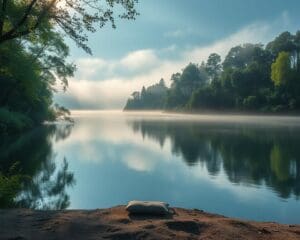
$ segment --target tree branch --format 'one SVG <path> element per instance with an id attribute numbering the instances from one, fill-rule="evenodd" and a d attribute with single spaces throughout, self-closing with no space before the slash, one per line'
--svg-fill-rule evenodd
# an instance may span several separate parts
<path id="1" fill-rule="evenodd" d="M 23 17 L 14 28 L 0 37 L 0 43 L 2 43 L 6 41 L 24 36 L 29 34 L 38 28 L 38 27 L 47 13 L 53 6 L 58 0 L 53 0 L 46 6 L 38 17 L 33 27 L 29 28 L 26 29 L 22 31 L 18 31 L 18 29 L 24 25 L 33 8 L 34 4 L 39 0 L 32 0 L 30 4 L 27 8 Z"/>
<path id="2" fill-rule="evenodd" d="M 33 8 L 35 4 L 38 0 L 32 0 L 31 3 L 30 3 L 25 11 L 24 15 L 23 16 L 20 20 L 11 30 L 6 33 L 5 33 L 3 37 L 8 36 L 14 35 L 15 31 L 16 33 L 20 27 L 25 24 L 26 20 L 27 20 L 29 15 L 30 15 Z"/>

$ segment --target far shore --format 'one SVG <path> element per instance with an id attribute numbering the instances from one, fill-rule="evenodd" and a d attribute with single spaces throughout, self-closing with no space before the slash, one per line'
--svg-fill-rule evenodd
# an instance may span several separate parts
<path id="1" fill-rule="evenodd" d="M 277 112 L 272 112 L 252 111 L 246 111 L 238 110 L 234 111 L 218 110 L 206 110 L 190 111 L 186 110 L 180 111 L 168 111 L 170 110 L 164 112 L 169 113 L 177 113 L 190 114 L 209 115 L 207 114 L 214 115 L 232 115 L 259 116 L 272 116 L 276 117 L 276 116 L 280 117 L 285 116 L 294 116 L 298 117 L 300 116 L 300 112 L 298 111 Z"/>
<path id="2" fill-rule="evenodd" d="M 237 111 L 213 110 L 195 110 L 191 111 L 185 110 L 175 110 L 153 109 L 129 109 L 131 110 L 123 109 L 70 109 L 71 115 L 74 114 L 81 113 L 85 113 L 89 114 L 98 112 L 109 113 L 113 114 L 116 113 L 153 113 L 172 114 L 177 115 L 175 114 L 190 115 L 207 115 L 218 116 L 222 115 L 227 116 L 261 116 L 282 117 L 300 117 L 300 113 L 299 111 L 277 112 L 272 112 L 250 111 L 240 111 L 242 110 Z"/>
<path id="3" fill-rule="evenodd" d="M 291 116 L 300 117 L 300 112 L 298 111 L 277 112 L 272 112 L 252 111 L 244 111 L 238 110 L 234 111 L 230 110 L 195 110 L 191 111 L 187 110 L 165 110 L 161 109 L 161 110 L 156 109 L 150 110 L 152 109 L 134 109 L 126 110 L 124 109 L 121 111 L 130 113 L 131 112 L 157 112 L 164 113 L 177 114 L 198 115 L 226 115 L 247 116 L 271 116 L 276 117 Z"/>
<path id="4" fill-rule="evenodd" d="M 205 239 L 217 240 L 222 239 L 239 239 L 246 240 L 255 239 L 292 240 L 300 239 L 300 225 L 294 225 L 280 224 L 272 222 L 261 222 L 247 221 L 225 217 L 220 215 L 212 214 L 196 209 L 190 210 L 179 208 L 173 208 L 172 214 L 165 216 L 161 216 L 129 215 L 124 206 L 118 206 L 107 209 L 85 210 L 65 210 L 57 211 L 47 210 L 43 211 L 24 209 L 16 209 L 0 210 L 0 239 L 20 240 L 31 239 L 114 239 Z"/>

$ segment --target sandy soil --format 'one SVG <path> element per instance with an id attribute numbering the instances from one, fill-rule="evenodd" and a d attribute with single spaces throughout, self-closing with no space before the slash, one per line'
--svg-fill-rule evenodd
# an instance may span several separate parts
<path id="1" fill-rule="evenodd" d="M 300 239 L 300 225 L 284 225 L 270 222 L 266 223 L 262 223 L 238 220 L 218 215 L 211 214 L 198 210 L 187 210 L 178 208 L 174 208 L 174 214 L 165 217 L 145 216 L 132 216 L 127 213 L 124 206 L 119 206 L 109 209 L 91 210 L 41 211 L 36 211 L 24 209 L 8 210 L 0 210 L 0 239 L 20 240 L 25 239 L 114 239 L 203 239 L 266 239 L 283 240 Z"/>

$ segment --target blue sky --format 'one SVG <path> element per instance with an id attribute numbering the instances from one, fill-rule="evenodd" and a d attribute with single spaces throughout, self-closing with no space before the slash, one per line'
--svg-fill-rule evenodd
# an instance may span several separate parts
<path id="1" fill-rule="evenodd" d="M 156 82 L 163 76 L 167 83 L 172 73 L 179 71 L 190 62 L 199 63 L 207 58 L 208 54 L 217 51 L 223 58 L 231 47 L 247 42 L 256 43 L 265 43 L 271 40 L 280 33 L 287 30 L 293 32 L 300 29 L 300 18 L 299 14 L 300 0 L 252 0 L 248 1 L 240 0 L 140 0 L 137 7 L 141 15 L 134 21 L 117 21 L 117 29 L 111 29 L 109 25 L 89 36 L 89 45 L 92 49 L 93 56 L 88 55 L 74 45 L 71 41 L 67 40 L 71 50 L 71 60 L 77 64 L 78 69 L 74 78 L 70 79 L 70 86 L 68 92 L 64 94 L 60 93 L 55 96 L 56 101 L 72 109 L 84 108 L 89 109 L 106 109 L 111 108 L 115 109 L 122 108 L 131 92 L 140 89 L 143 85 L 147 86 Z"/>

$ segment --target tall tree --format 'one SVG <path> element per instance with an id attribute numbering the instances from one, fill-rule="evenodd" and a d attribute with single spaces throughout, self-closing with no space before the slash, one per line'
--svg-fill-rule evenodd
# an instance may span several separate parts
<path id="1" fill-rule="evenodd" d="M 195 90 L 202 85 L 204 85 L 207 81 L 207 76 L 203 69 L 202 68 L 200 69 L 196 64 L 190 63 L 183 69 L 178 86 L 184 96 L 189 96 L 191 95 L 193 90 Z"/>
<path id="2" fill-rule="evenodd" d="M 146 90 L 144 86 L 143 85 L 141 92 L 141 97 L 142 99 L 146 97 Z"/>
<path id="3" fill-rule="evenodd" d="M 210 78 L 210 80 L 213 80 L 217 78 L 217 77 L 220 73 L 222 68 L 221 61 L 221 56 L 215 53 L 211 53 L 213 54 L 210 54 L 206 63 L 205 68 Z"/>
<path id="4" fill-rule="evenodd" d="M 296 48 L 296 46 L 294 41 L 295 37 L 289 32 L 287 31 L 282 33 L 274 39 L 274 40 L 267 44 L 266 49 L 270 51 L 275 57 L 278 56 L 279 53 L 284 51 L 287 52 L 291 52 L 295 50 Z"/>

